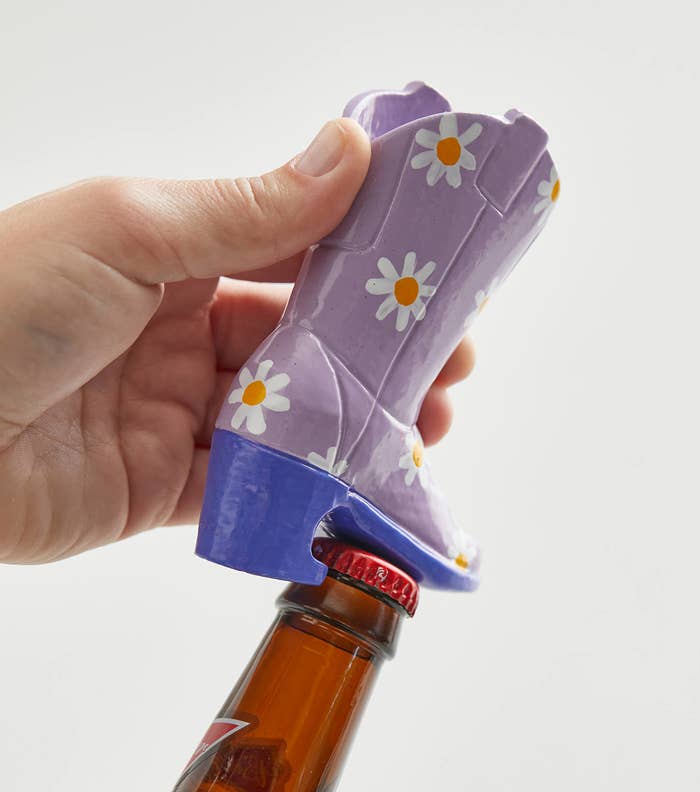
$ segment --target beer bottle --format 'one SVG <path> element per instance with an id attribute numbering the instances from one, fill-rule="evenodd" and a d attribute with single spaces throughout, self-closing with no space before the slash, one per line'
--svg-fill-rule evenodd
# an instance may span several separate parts
<path id="1" fill-rule="evenodd" d="M 413 615 L 418 601 L 418 585 L 406 573 L 372 554 L 329 538 L 316 538 L 313 545 L 314 555 L 330 569 L 322 585 L 290 584 L 278 599 L 279 614 L 175 786 L 175 792 L 331 792 L 336 786 L 346 755 L 382 662 L 394 655 L 402 617 Z"/>

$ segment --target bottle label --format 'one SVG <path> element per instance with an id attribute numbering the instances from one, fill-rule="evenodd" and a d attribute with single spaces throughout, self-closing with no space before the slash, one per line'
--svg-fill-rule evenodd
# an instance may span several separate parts
<path id="1" fill-rule="evenodd" d="M 181 779 L 188 773 L 201 758 L 216 748 L 224 739 L 250 725 L 250 723 L 242 720 L 226 718 L 217 718 L 211 724 L 191 758 L 182 773 Z"/>

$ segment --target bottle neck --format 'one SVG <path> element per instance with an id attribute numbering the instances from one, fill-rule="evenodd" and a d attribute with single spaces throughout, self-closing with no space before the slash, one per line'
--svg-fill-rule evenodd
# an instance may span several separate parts
<path id="1" fill-rule="evenodd" d="M 401 624 L 401 616 L 405 614 L 401 608 L 379 593 L 345 575 L 332 571 L 321 586 L 309 586 L 301 584 L 290 584 L 278 599 L 277 603 L 282 614 L 298 612 L 319 619 L 314 631 L 322 640 L 326 640 L 348 651 L 363 646 L 376 661 L 394 657 Z M 303 624 L 312 624 L 307 617 L 296 622 Z"/>
<path id="2" fill-rule="evenodd" d="M 400 608 L 362 588 L 360 583 L 329 575 L 321 586 L 290 584 L 277 601 L 281 611 L 215 721 L 177 787 L 177 792 L 270 792 L 283 789 L 304 792 L 333 789 L 383 659 L 394 655 L 402 613 Z M 214 737 L 231 727 L 232 733 L 213 746 Z"/>

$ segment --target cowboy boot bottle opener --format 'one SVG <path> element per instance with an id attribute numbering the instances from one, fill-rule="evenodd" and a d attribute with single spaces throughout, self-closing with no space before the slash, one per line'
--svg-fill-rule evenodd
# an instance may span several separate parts
<path id="1" fill-rule="evenodd" d="M 559 194 L 559 180 L 547 148 L 547 135 L 533 120 L 513 109 L 501 118 L 453 111 L 441 95 L 422 83 L 410 83 L 402 92 L 372 91 L 350 101 L 344 112 L 363 126 L 372 140 L 371 164 L 364 184 L 343 222 L 308 254 L 281 322 L 239 371 L 216 423 L 196 552 L 211 561 L 256 574 L 304 583 L 321 583 L 327 570 L 310 552 L 314 535 L 329 534 L 369 549 L 409 572 L 419 583 L 441 589 L 472 590 L 478 585 L 479 550 L 453 518 L 424 461 L 422 442 L 415 423 L 427 390 L 472 321 L 542 229 Z"/>

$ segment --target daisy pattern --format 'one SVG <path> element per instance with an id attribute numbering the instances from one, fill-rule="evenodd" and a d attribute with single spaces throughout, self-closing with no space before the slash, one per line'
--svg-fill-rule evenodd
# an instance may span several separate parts
<path id="1" fill-rule="evenodd" d="M 539 214 L 552 206 L 558 200 L 560 189 L 560 182 L 556 168 L 552 166 L 549 179 L 542 180 L 538 186 L 537 191 L 541 199 L 535 205 L 533 210 L 534 214 Z"/>
<path id="2" fill-rule="evenodd" d="M 341 476 L 348 469 L 348 464 L 347 460 L 342 460 L 336 461 L 337 453 L 337 447 L 333 446 L 328 448 L 325 457 L 318 453 L 312 452 L 307 455 L 307 460 L 316 466 L 328 472 L 337 477 Z"/>
<path id="3" fill-rule="evenodd" d="M 494 277 L 486 289 L 478 290 L 475 296 L 475 305 L 474 310 L 470 313 L 465 321 L 465 328 L 469 327 L 476 318 L 484 309 L 499 285 L 500 281 L 499 277 Z"/>
<path id="4" fill-rule="evenodd" d="M 377 266 L 384 278 L 374 278 L 367 280 L 365 285 L 366 291 L 373 295 L 388 295 L 376 311 L 376 318 L 381 321 L 398 308 L 396 319 L 396 330 L 401 332 L 406 329 L 411 313 L 417 322 L 424 318 L 426 311 L 425 304 L 421 298 L 430 298 L 435 292 L 437 287 L 425 283 L 436 267 L 436 262 L 429 261 L 415 273 L 416 253 L 411 251 L 405 255 L 402 273 L 398 274 L 391 261 L 385 257 L 378 259 Z"/>
<path id="5" fill-rule="evenodd" d="M 275 412 L 284 412 L 290 410 L 290 400 L 286 397 L 276 392 L 289 385 L 290 377 L 285 373 L 278 373 L 266 380 L 266 378 L 274 364 L 272 360 L 265 360 L 259 364 L 254 378 L 247 367 L 242 368 L 239 374 L 239 387 L 233 390 L 228 399 L 230 404 L 240 403 L 231 420 L 232 428 L 237 429 L 245 422 L 247 430 L 253 434 L 259 435 L 265 432 L 266 426 L 264 410 L 271 410 Z"/>
<path id="6" fill-rule="evenodd" d="M 404 478 L 405 486 L 411 486 L 417 475 L 421 485 L 426 487 L 427 481 L 427 470 L 424 465 L 424 448 L 421 437 L 411 435 L 406 437 L 406 446 L 408 451 L 399 458 L 399 468 L 406 471 Z"/>
<path id="7" fill-rule="evenodd" d="M 460 532 L 460 535 L 456 543 L 448 548 L 447 553 L 450 558 L 453 559 L 456 565 L 465 570 L 469 569 L 474 570 L 478 567 L 479 551 L 477 545 L 467 534 Z"/>
<path id="8" fill-rule="evenodd" d="M 428 129 L 420 129 L 415 136 L 416 143 L 428 150 L 417 154 L 410 160 L 413 170 L 428 167 L 426 178 L 428 186 L 434 186 L 444 174 L 447 181 L 453 188 L 457 188 L 462 184 L 461 169 L 472 171 L 476 170 L 476 160 L 473 154 L 467 150 L 466 146 L 480 136 L 483 128 L 480 123 L 474 122 L 463 133 L 459 135 L 456 114 L 448 113 L 441 117 L 439 125 L 439 133 Z"/>

